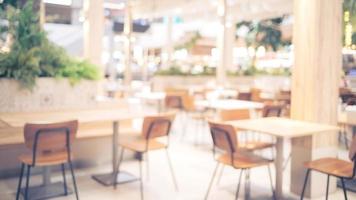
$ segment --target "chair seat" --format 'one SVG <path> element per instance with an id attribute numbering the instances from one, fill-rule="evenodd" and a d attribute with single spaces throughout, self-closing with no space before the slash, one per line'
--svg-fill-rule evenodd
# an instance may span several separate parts
<path id="1" fill-rule="evenodd" d="M 218 159 L 218 161 L 226 165 L 229 165 L 237 169 L 245 169 L 252 168 L 260 166 L 267 165 L 272 162 L 274 161 L 270 160 L 269 160 L 251 153 L 240 152 L 234 154 L 234 162 L 232 165 L 231 160 L 231 154 L 225 154 L 221 155 Z"/>
<path id="2" fill-rule="evenodd" d="M 273 143 L 258 141 L 246 141 L 248 142 L 240 143 L 238 144 L 238 148 L 247 150 L 248 151 L 260 150 L 262 149 L 271 148 L 275 146 L 275 144 Z"/>
<path id="3" fill-rule="evenodd" d="M 142 138 L 137 138 L 135 139 L 130 139 L 132 140 L 127 139 L 123 139 L 119 141 L 119 145 L 124 148 L 129 149 L 136 152 L 146 152 L 146 142 L 148 141 Z M 149 139 L 147 151 L 163 149 L 167 147 L 167 145 L 158 141 L 154 139 L 151 139 L 150 141 Z"/>
<path id="4" fill-rule="evenodd" d="M 62 151 L 58 152 L 54 152 L 42 154 L 38 153 L 36 156 L 36 161 L 35 165 L 38 166 L 45 166 L 56 165 L 66 163 L 68 162 L 68 155 L 66 151 Z M 33 157 L 32 153 L 27 153 L 19 156 L 19 160 L 23 163 L 28 165 L 32 165 L 33 163 Z"/>
<path id="5" fill-rule="evenodd" d="M 338 177 L 347 178 L 351 178 L 353 174 L 353 163 L 335 158 L 323 158 L 321 159 L 316 160 L 309 162 L 307 162 L 304 164 L 306 168 L 314 170 L 323 173 L 331 175 Z"/>

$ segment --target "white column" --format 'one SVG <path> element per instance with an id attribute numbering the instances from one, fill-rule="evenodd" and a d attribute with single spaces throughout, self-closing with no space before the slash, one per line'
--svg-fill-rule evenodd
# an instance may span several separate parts
<path id="1" fill-rule="evenodd" d="M 100 67 L 103 67 L 101 58 L 102 58 L 103 42 L 102 41 L 103 38 L 105 25 L 104 24 L 104 15 L 103 0 L 85 0 L 84 5 L 85 18 L 84 27 L 84 58 L 88 59 L 94 64 Z"/>
<path id="2" fill-rule="evenodd" d="M 124 25 L 125 45 L 125 57 L 124 64 L 125 68 L 124 75 L 124 83 L 125 85 L 129 85 L 132 79 L 132 71 L 131 67 L 132 61 L 132 44 L 131 40 L 132 32 L 132 10 L 130 2 L 128 0 L 125 8 L 125 18 Z"/>
<path id="3" fill-rule="evenodd" d="M 142 73 L 142 81 L 148 81 L 148 72 L 149 56 L 149 49 L 144 49 L 143 54 L 144 54 L 143 57 Z"/>
<path id="4" fill-rule="evenodd" d="M 342 60 L 342 36 L 341 32 L 342 18 L 342 0 L 296 0 L 294 3 L 294 20 L 293 33 L 294 55 L 294 63 L 292 79 L 292 94 L 291 117 L 295 119 L 328 124 L 337 125 L 337 115 L 338 91 Z M 300 194 L 302 190 L 303 183 L 306 170 L 303 164 L 306 161 L 313 160 L 323 157 L 337 157 L 337 137 L 335 132 L 327 133 L 324 132 L 310 137 L 305 137 L 292 139 L 291 182 L 290 186 L 293 193 Z M 306 197 L 316 197 L 325 195 L 326 181 L 326 176 L 319 173 L 313 172 L 310 177 L 306 192 Z M 336 189 L 336 183 L 333 177 L 330 186 L 330 193 Z"/>
<path id="5" fill-rule="evenodd" d="M 235 26 L 232 21 L 228 20 L 229 10 L 227 3 L 227 0 L 220 0 L 219 3 L 218 9 L 218 13 L 220 20 L 220 29 L 218 32 L 217 40 L 217 44 L 219 55 L 219 59 L 217 68 L 216 73 L 216 77 L 218 85 L 223 85 L 226 81 L 226 73 L 227 69 L 231 67 L 233 63 L 233 54 L 232 56 L 233 51 L 235 36 Z"/>
<path id="6" fill-rule="evenodd" d="M 83 6 L 83 0 L 72 0 L 71 11 L 71 24 L 74 25 L 79 25 L 81 24 L 80 19 L 81 15 L 80 13 Z"/>
<path id="7" fill-rule="evenodd" d="M 167 23 L 166 36 L 166 42 L 164 50 L 164 52 L 166 56 L 166 60 L 164 61 L 163 68 L 167 68 L 166 69 L 170 67 L 172 62 L 172 58 L 174 50 L 173 43 L 172 35 L 173 31 L 173 17 L 169 15 Z"/>

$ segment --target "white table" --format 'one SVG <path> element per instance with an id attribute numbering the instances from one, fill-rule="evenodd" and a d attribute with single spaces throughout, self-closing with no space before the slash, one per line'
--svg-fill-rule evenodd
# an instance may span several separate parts
<path id="1" fill-rule="evenodd" d="M 160 112 L 162 111 L 163 102 L 166 96 L 166 93 L 162 92 L 140 92 L 135 94 L 135 97 L 145 100 L 153 101 L 157 101 L 157 111 Z"/>
<path id="2" fill-rule="evenodd" d="M 223 109 L 227 110 L 232 109 L 262 109 L 264 105 L 263 104 L 263 103 L 248 101 L 239 100 L 231 99 L 216 99 L 212 100 L 199 100 L 195 101 L 195 106 L 209 108 L 218 110 Z"/>
<path id="3" fill-rule="evenodd" d="M 289 119 L 285 118 L 269 117 L 271 118 L 263 118 L 244 120 L 230 121 L 229 124 L 233 125 L 236 129 L 243 130 L 248 130 L 253 131 L 260 132 L 274 136 L 277 138 L 276 151 L 276 193 L 277 199 L 283 199 L 283 173 L 284 153 L 284 149 L 283 147 L 285 139 L 298 137 L 309 136 L 315 134 L 324 132 L 337 131 L 339 130 L 339 127 L 321 124 Z M 245 195 L 247 195 L 247 200 L 249 197 L 249 192 L 245 192 Z"/>

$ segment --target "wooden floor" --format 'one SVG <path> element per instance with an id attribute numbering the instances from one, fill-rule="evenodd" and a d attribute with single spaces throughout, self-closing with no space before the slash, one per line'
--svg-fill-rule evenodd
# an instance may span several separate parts
<path id="1" fill-rule="evenodd" d="M 187 133 L 183 139 L 178 130 L 175 130 L 171 137 L 172 144 L 170 149 L 172 160 L 177 177 L 179 188 L 179 192 L 175 191 L 173 183 L 170 174 L 164 151 L 157 151 L 149 154 L 149 178 L 144 167 L 144 192 L 146 200 L 164 200 L 168 199 L 187 200 L 198 200 L 203 199 L 215 165 L 212 157 L 211 146 L 211 142 L 207 130 L 204 133 L 204 137 L 199 138 L 200 145 L 195 146 L 195 137 L 197 132 L 192 124 L 189 124 Z M 104 172 L 111 170 L 109 162 L 108 165 L 90 169 L 80 169 L 76 170 L 80 198 L 84 200 L 96 200 L 100 199 L 104 200 L 129 199 L 140 199 L 139 187 L 139 183 L 135 182 L 121 185 L 115 190 L 111 187 L 104 187 L 90 178 L 93 173 Z M 210 195 L 210 199 L 226 200 L 234 198 L 239 172 L 230 168 L 226 167 L 224 174 L 219 185 L 215 184 Z M 271 195 L 270 185 L 268 181 L 268 173 L 267 168 L 261 167 L 251 171 L 251 187 L 252 199 L 265 200 L 270 199 Z M 0 180 L 0 200 L 13 200 L 15 191 L 17 186 L 17 178 Z M 138 163 L 133 160 L 123 162 L 122 169 L 132 173 L 138 175 Z M 343 199 L 342 191 L 339 188 L 336 193 L 330 194 L 329 199 Z M 40 184 L 41 176 L 34 176 L 31 180 L 31 185 L 35 185 Z M 66 197 L 56 198 L 58 200 L 64 200 L 75 199 L 74 194 Z M 54 173 L 52 181 L 61 180 L 61 174 Z M 346 158 L 348 153 L 344 150 L 340 150 L 340 157 Z M 349 192 L 349 199 L 356 199 L 356 194 Z M 288 169 L 285 178 L 288 184 L 289 180 Z M 240 199 L 243 199 L 243 188 L 240 193 Z M 284 188 L 286 192 L 290 186 L 285 184 Z M 291 199 L 298 199 L 298 197 L 291 195 Z M 265 152 L 266 157 L 270 155 L 270 152 Z M 324 196 L 318 199 L 325 199 Z M 68 183 L 71 187 L 71 182 Z"/>

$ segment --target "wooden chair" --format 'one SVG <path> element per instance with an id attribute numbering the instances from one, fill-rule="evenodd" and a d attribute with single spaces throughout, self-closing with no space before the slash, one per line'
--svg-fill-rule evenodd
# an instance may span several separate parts
<path id="1" fill-rule="evenodd" d="M 240 100 L 251 101 L 251 94 L 252 96 L 251 92 L 238 92 L 237 100 L 238 99 Z"/>
<path id="2" fill-rule="evenodd" d="M 124 151 L 126 149 L 133 151 L 140 154 L 148 154 L 149 151 L 158 150 L 165 150 L 168 162 L 175 187 L 178 191 L 178 188 L 173 169 L 171 161 L 168 150 L 169 142 L 169 135 L 173 121 L 176 115 L 171 113 L 165 113 L 167 114 L 162 114 L 154 116 L 149 116 L 144 118 L 142 129 L 141 137 L 136 139 L 128 140 L 120 140 L 119 144 L 122 148 L 118 164 L 117 165 L 117 169 L 115 173 L 117 178 L 117 175 L 120 171 L 120 166 L 123 159 Z M 144 199 L 143 193 L 142 170 L 142 155 L 139 159 L 140 175 L 140 185 L 141 199 Z M 157 140 L 164 137 L 167 139 L 165 143 Z M 115 181 L 114 188 L 116 188 L 117 184 Z"/>
<path id="3" fill-rule="evenodd" d="M 166 88 L 165 91 L 166 95 L 165 100 L 165 106 L 166 108 L 170 108 L 182 110 L 183 108 L 183 96 L 185 96 L 189 94 L 189 91 L 184 89 L 170 88 Z"/>
<path id="4" fill-rule="evenodd" d="M 262 150 L 270 148 L 272 153 L 272 157 L 274 157 L 274 151 L 273 147 L 276 145 L 274 143 L 261 141 L 260 138 L 256 138 L 254 133 L 242 132 L 239 133 L 245 133 L 241 135 L 244 137 L 240 137 L 241 140 L 244 139 L 244 141 L 238 143 L 240 149 L 242 149 L 245 151 L 251 151 L 249 152 Z M 223 122 L 226 121 L 239 120 L 250 119 L 250 110 L 248 109 L 227 109 L 229 110 L 221 109 L 223 110 L 219 110 L 218 116 L 219 115 L 218 119 Z M 217 183 L 220 183 L 220 181 L 222 177 L 224 169 L 224 167 L 223 166 L 218 176 L 218 180 Z M 249 137 L 252 133 L 253 138 Z"/>
<path id="5" fill-rule="evenodd" d="M 329 181 L 330 176 L 338 177 L 341 181 L 343 189 L 344 197 L 347 200 L 347 195 L 345 186 L 344 179 L 352 179 L 355 177 L 356 173 L 356 137 L 354 137 L 349 151 L 349 159 L 353 162 L 350 162 L 342 160 L 335 158 L 323 158 L 308 162 L 304 163 L 304 165 L 307 169 L 305 179 L 301 196 L 301 200 L 305 199 L 304 198 L 304 194 L 308 179 L 311 170 L 312 171 L 313 170 L 327 175 L 326 199 L 328 199 Z"/>
<path id="6" fill-rule="evenodd" d="M 219 117 L 219 121 L 223 121 L 242 120 L 251 118 L 249 109 L 223 109 L 218 112 Z M 239 145 L 244 147 L 247 150 L 251 151 L 260 150 L 273 147 L 274 145 L 273 143 L 269 143 L 265 142 L 255 139 L 249 139 L 246 137 L 244 142 L 241 142 Z"/>
<path id="7" fill-rule="evenodd" d="M 197 129 L 200 127 L 203 131 L 206 126 L 207 126 L 206 121 L 207 118 L 211 117 L 211 116 L 207 109 L 203 108 L 197 108 L 195 105 L 195 97 L 192 95 L 184 95 L 183 98 L 183 109 L 191 120 L 192 118 L 196 123 L 196 128 Z M 185 121 L 184 120 L 183 127 L 183 132 L 182 139 L 186 133 L 187 124 L 189 124 Z M 196 130 L 196 137 L 195 143 L 197 146 L 198 142 L 198 131 Z"/>
<path id="8" fill-rule="evenodd" d="M 284 106 L 282 105 L 265 105 L 263 108 L 262 113 L 262 117 L 280 117 L 282 114 L 282 110 L 283 112 Z"/>
<path id="9" fill-rule="evenodd" d="M 31 168 L 39 166 L 42 167 L 46 166 L 61 165 L 63 180 L 64 194 L 68 195 L 65 173 L 65 164 L 68 163 L 70 168 L 71 173 L 76 197 L 76 199 L 79 199 L 77 187 L 72 162 L 71 145 L 76 136 L 78 125 L 78 121 L 72 121 L 48 124 L 25 124 L 24 131 L 25 145 L 31 152 L 19 156 L 19 160 L 21 161 L 21 171 L 17 190 L 16 199 L 18 200 L 20 195 L 20 191 L 22 184 L 22 178 L 26 167 L 27 167 L 26 182 L 24 198 L 29 200 L 28 191 L 30 179 Z"/>
<path id="10" fill-rule="evenodd" d="M 213 183 L 220 164 L 230 166 L 236 169 L 241 169 L 239 179 L 235 196 L 235 199 L 238 199 L 240 185 L 242 174 L 246 169 L 248 174 L 251 168 L 263 166 L 267 166 L 269 174 L 270 182 L 274 199 L 276 200 L 273 185 L 272 178 L 269 164 L 273 163 L 273 160 L 268 160 L 254 154 L 245 151 L 239 148 L 235 130 L 231 125 L 222 124 L 209 121 L 209 124 L 213 141 L 213 153 L 214 159 L 218 162 L 215 169 L 206 194 L 205 196 L 205 200 L 207 199 Z M 222 153 L 217 156 L 217 148 Z"/>
<path id="11" fill-rule="evenodd" d="M 262 101 L 261 95 L 262 91 L 261 89 L 255 88 L 251 88 L 251 101 L 260 102 Z"/>

